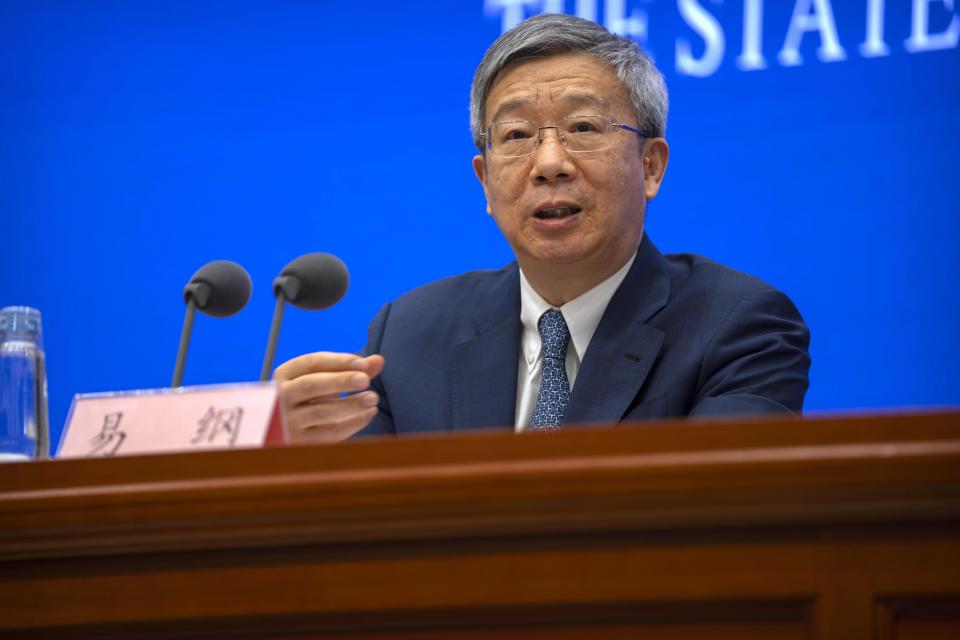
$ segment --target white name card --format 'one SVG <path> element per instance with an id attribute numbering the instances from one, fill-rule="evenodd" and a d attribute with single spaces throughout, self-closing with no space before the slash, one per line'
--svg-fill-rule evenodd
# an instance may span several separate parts
<path id="1" fill-rule="evenodd" d="M 75 395 L 56 458 L 107 457 L 135 454 L 254 447 L 287 442 L 286 428 L 276 383 L 265 382 Z"/>

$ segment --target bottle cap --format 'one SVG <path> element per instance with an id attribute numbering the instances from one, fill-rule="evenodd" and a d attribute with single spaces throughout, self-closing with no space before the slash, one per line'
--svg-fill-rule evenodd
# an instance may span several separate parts
<path id="1" fill-rule="evenodd" d="M 41 317 L 40 311 L 32 307 L 20 306 L 11 306 L 0 309 L 0 343 L 11 341 L 31 342 L 43 349 Z"/>

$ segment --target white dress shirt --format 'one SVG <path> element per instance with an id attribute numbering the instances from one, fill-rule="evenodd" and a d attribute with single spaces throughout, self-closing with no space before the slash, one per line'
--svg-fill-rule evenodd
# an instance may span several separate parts
<path id="1" fill-rule="evenodd" d="M 520 346 L 515 423 L 518 432 L 526 429 L 534 410 L 541 381 L 542 361 L 542 351 L 538 323 L 542 314 L 554 308 L 533 289 L 520 269 L 521 321 L 523 327 Z M 635 259 L 635 253 L 620 270 L 598 285 L 565 304 L 559 308 L 567 325 L 570 334 L 565 363 L 568 380 L 572 391 L 579 368 L 594 333 L 613 295 L 624 279 Z"/>

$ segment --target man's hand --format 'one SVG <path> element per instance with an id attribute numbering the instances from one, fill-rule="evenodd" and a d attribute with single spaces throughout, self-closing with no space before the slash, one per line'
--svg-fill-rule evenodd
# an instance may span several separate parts
<path id="1" fill-rule="evenodd" d="M 383 371 L 384 359 L 379 354 L 362 358 L 354 354 L 323 352 L 317 352 L 294 358 L 280 365 L 274 372 L 274 379 L 280 383 L 280 392 L 286 415 L 291 442 L 340 442 L 363 428 L 377 415 L 378 393 L 368 389 L 371 379 Z M 343 397 L 341 393 L 362 392 Z"/>

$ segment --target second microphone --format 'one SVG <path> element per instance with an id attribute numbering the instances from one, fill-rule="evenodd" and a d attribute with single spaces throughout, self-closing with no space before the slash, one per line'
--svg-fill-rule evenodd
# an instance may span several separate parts
<path id="1" fill-rule="evenodd" d="M 268 380 L 272 371 L 286 302 L 307 310 L 318 310 L 328 308 L 336 304 L 345 294 L 349 286 L 349 273 L 344 263 L 334 255 L 326 253 L 310 253 L 297 258 L 287 265 L 273 283 L 273 292 L 277 299 L 260 376 L 261 381 Z"/>

